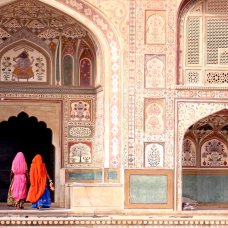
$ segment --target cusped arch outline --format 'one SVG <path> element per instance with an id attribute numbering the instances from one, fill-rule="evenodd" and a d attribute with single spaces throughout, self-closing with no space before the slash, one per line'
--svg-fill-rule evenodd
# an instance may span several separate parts
<path id="1" fill-rule="evenodd" d="M 176 116 L 178 121 L 177 122 L 177 133 L 175 137 L 175 147 L 177 148 L 177 152 L 175 154 L 176 167 L 177 183 L 178 188 L 177 189 L 176 196 L 177 198 L 175 203 L 175 207 L 178 211 L 182 211 L 182 158 L 183 144 L 184 136 L 188 128 L 198 121 L 206 117 L 226 109 L 228 108 L 228 102 L 224 102 L 222 103 L 215 101 L 197 103 L 197 100 L 188 102 L 184 101 L 186 100 L 176 100 L 176 109 L 177 111 Z"/>

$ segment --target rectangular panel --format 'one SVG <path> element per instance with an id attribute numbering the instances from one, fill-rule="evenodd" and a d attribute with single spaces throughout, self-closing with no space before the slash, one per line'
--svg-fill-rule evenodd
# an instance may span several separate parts
<path id="1" fill-rule="evenodd" d="M 167 183 L 168 179 L 166 175 L 130 175 L 130 203 L 167 203 Z"/>
<path id="2" fill-rule="evenodd" d="M 187 28 L 187 32 L 186 43 L 187 47 L 186 48 L 187 53 L 186 54 L 186 65 L 189 66 L 200 66 L 202 63 L 202 58 L 201 54 L 202 48 L 202 17 L 196 16 L 198 17 L 193 16 L 195 17 L 188 17 L 186 24 Z"/>
<path id="3" fill-rule="evenodd" d="M 65 175 L 66 182 L 76 182 L 93 183 L 98 183 L 102 182 L 103 178 L 103 171 L 100 169 L 94 169 L 96 170 L 90 169 L 84 169 L 82 170 L 66 170 L 66 177 Z"/>
<path id="4" fill-rule="evenodd" d="M 223 206 L 228 204 L 228 171 L 226 170 L 183 170 L 183 176 L 182 180 L 183 188 L 183 197 L 186 197 L 196 201 L 199 205 L 217 205 L 215 206 L 223 205 Z"/>
<path id="5" fill-rule="evenodd" d="M 173 204 L 173 170 L 136 170 L 125 170 L 125 207 L 128 208 L 172 208 Z"/>
<path id="6" fill-rule="evenodd" d="M 117 169 L 113 169 L 105 168 L 104 171 L 104 181 L 110 183 L 116 183 L 120 182 L 120 171 Z"/>
<path id="7" fill-rule="evenodd" d="M 145 43 L 149 45 L 154 44 L 165 44 L 166 40 L 166 35 L 165 37 L 166 31 L 166 12 L 164 11 L 150 10 L 146 10 L 145 13 Z"/>

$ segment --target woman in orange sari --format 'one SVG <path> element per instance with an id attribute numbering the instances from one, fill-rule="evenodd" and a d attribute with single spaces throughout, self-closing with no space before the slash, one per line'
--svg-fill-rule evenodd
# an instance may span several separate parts
<path id="1" fill-rule="evenodd" d="M 8 206 L 15 206 L 17 210 L 18 209 L 23 209 L 24 207 L 24 203 L 26 198 L 27 192 L 27 187 L 28 173 L 27 164 L 23 153 L 22 152 L 18 152 L 15 157 L 12 163 L 11 174 L 11 183 L 9 188 L 7 202 Z"/>
<path id="2" fill-rule="evenodd" d="M 45 208 L 49 208 L 51 204 L 50 192 L 49 191 L 47 184 L 47 178 L 49 181 L 50 188 L 53 192 L 54 190 L 54 185 L 47 172 L 45 163 L 43 163 L 42 158 L 40 154 L 38 154 L 33 158 L 29 173 L 30 179 L 30 186 L 26 200 L 32 203 L 32 208 L 38 208 L 36 209 Z"/>

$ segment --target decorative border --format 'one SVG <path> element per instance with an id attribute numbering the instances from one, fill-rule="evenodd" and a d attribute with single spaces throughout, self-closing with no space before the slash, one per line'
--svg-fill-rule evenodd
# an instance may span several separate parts
<path id="1" fill-rule="evenodd" d="M 121 143 L 119 139 L 119 121 L 120 117 L 119 110 L 119 87 L 121 79 L 120 78 L 120 58 L 118 57 L 120 54 L 120 46 L 116 35 L 113 29 L 105 17 L 89 5 L 80 0 L 75 1 L 63 0 L 56 0 L 58 1 L 77 12 L 77 13 L 81 14 L 85 17 L 96 26 L 96 28 L 100 30 L 109 44 L 111 58 L 111 74 L 110 78 L 112 87 L 110 90 L 110 133 L 110 142 L 109 146 L 110 150 L 110 160 L 109 164 L 111 168 L 116 168 L 120 166 L 120 156 L 119 152 Z"/>
<path id="2" fill-rule="evenodd" d="M 136 32 L 136 1 L 134 0 L 129 0 L 129 22 L 130 20 L 129 27 L 129 40 L 128 38 L 129 44 L 129 77 L 128 92 L 129 90 L 128 99 L 128 137 L 126 141 L 127 142 L 124 146 L 128 149 L 125 155 L 125 159 L 127 162 L 126 166 L 129 168 L 134 168 L 136 163 L 135 156 L 136 151 L 135 150 L 135 134 L 134 129 L 136 115 L 135 117 L 135 110 L 136 106 L 135 95 L 134 90 L 135 92 L 135 78 L 136 72 L 135 74 L 136 66 L 136 42 L 135 38 Z"/>
<path id="3" fill-rule="evenodd" d="M 156 228 L 161 228 L 162 224 L 164 228 L 166 227 L 170 227 L 174 228 L 178 225 L 183 225 L 180 227 L 185 227 L 189 225 L 189 227 L 198 227 L 202 228 L 210 226 L 211 227 L 219 227 L 219 225 L 228 225 L 228 219 L 223 218 L 213 219 L 208 220 L 201 218 L 197 218 L 195 219 L 191 216 L 182 215 L 178 216 L 170 216 L 173 218 L 163 218 L 159 216 L 159 218 L 155 218 L 141 217 L 141 219 L 132 217 L 130 218 L 125 217 L 121 218 L 115 218 L 107 216 L 107 217 L 102 219 L 98 218 L 88 217 L 84 218 L 80 218 L 74 217 L 74 218 L 66 216 L 65 218 L 51 217 L 46 217 L 26 218 L 26 220 L 22 218 L 1 218 L 0 225 L 11 226 L 15 227 L 16 226 L 54 226 L 58 225 L 63 226 L 81 225 L 88 228 L 88 225 L 93 225 L 93 227 L 105 227 L 105 225 L 112 226 L 116 227 L 122 225 L 126 226 L 133 225 L 135 226 L 140 225 L 140 227 L 144 226 Z"/>

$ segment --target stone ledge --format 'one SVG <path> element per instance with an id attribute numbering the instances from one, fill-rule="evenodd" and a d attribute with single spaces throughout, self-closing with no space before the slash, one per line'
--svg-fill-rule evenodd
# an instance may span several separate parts
<path id="1" fill-rule="evenodd" d="M 24 217 L 26 218 L 18 217 L 1 217 L 0 226 L 4 225 L 5 226 L 76 226 L 78 225 L 87 227 L 88 225 L 92 225 L 92 227 L 96 226 L 100 226 L 104 227 L 105 225 L 117 227 L 115 226 L 123 226 L 125 227 L 134 225 L 135 226 L 139 226 L 137 225 L 144 226 L 163 226 L 172 227 L 177 225 L 192 226 L 196 227 L 197 226 L 203 227 L 204 226 L 208 226 L 212 227 L 213 225 L 217 226 L 222 225 L 228 225 L 228 219 L 222 218 L 218 219 L 216 218 L 212 219 L 212 218 L 207 219 L 197 218 L 191 218 L 186 216 L 175 218 L 176 217 L 168 218 L 163 218 L 158 216 L 158 218 L 150 218 L 146 217 L 138 218 L 140 217 L 134 218 L 133 216 L 125 217 L 115 217 L 117 218 L 106 216 L 108 217 L 64 217 L 66 218 L 60 217 L 41 217 L 43 218 L 35 217 Z"/>

